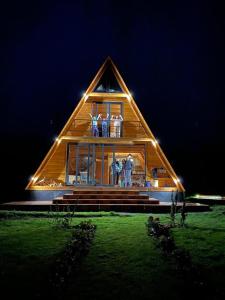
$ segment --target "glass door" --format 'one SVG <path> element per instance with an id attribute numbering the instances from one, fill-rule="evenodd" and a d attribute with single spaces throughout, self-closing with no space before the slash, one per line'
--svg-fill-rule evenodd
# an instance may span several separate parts
<path id="1" fill-rule="evenodd" d="M 146 178 L 146 152 L 145 145 L 120 145 L 98 144 L 69 144 L 67 152 L 67 170 L 66 183 L 69 185 L 118 185 L 122 187 L 126 185 L 127 180 L 130 186 L 135 186 L 140 187 L 144 186 Z M 127 159 L 131 161 L 132 169 L 129 178 L 124 178 L 125 174 L 122 171 L 122 167 L 128 169 L 129 163 L 126 163 Z"/>

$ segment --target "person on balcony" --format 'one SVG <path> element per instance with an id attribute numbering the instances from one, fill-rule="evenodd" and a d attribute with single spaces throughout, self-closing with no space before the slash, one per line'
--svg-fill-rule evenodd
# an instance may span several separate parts
<path id="1" fill-rule="evenodd" d="M 92 135 L 96 137 L 99 137 L 98 122 L 98 121 L 101 116 L 101 114 L 100 114 L 97 116 L 91 116 L 93 115 L 89 113 L 90 116 L 92 120 Z"/>
<path id="2" fill-rule="evenodd" d="M 107 112 L 107 117 L 102 119 L 102 136 L 105 137 L 109 137 L 109 115 Z"/>
<path id="3" fill-rule="evenodd" d="M 121 115 L 117 116 L 115 116 L 115 119 L 113 115 L 112 115 L 111 119 L 113 122 L 113 130 L 110 135 L 111 137 L 115 137 L 117 138 L 121 137 L 121 124 L 123 120 L 123 117 Z"/>

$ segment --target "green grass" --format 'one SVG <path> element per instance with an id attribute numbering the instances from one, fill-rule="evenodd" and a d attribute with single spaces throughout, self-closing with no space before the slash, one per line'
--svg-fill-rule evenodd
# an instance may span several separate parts
<path id="1" fill-rule="evenodd" d="M 0 253 L 1 283 L 4 293 L 7 293 L 9 298 L 15 294 L 21 295 L 29 297 L 30 294 L 39 294 L 40 286 L 44 287 L 48 278 L 49 266 L 54 263 L 56 255 L 64 248 L 65 244 L 70 237 L 70 231 L 57 230 L 50 226 L 48 220 L 44 219 L 20 219 L 18 220 L 6 220 L 0 222 L 0 238 L 1 242 Z"/>
<path id="2" fill-rule="evenodd" d="M 66 212 L 60 211 L 53 211 L 49 212 L 43 211 L 20 211 L 14 210 L 10 211 L 6 210 L 0 210 L 0 219 L 25 218 L 25 217 L 44 218 L 53 218 L 56 216 L 63 216 L 68 213 L 72 214 L 72 211 L 64 211 Z M 120 215 L 119 213 L 113 212 L 106 212 L 102 211 L 100 212 L 76 212 L 74 213 L 74 217 L 88 218 L 93 217 L 113 216 Z"/>
<path id="3" fill-rule="evenodd" d="M 148 215 L 142 214 L 137 214 L 130 216 L 109 213 L 101 214 L 86 213 L 72 220 L 76 224 L 89 217 L 97 227 L 95 239 L 90 251 L 86 258 L 82 262 L 77 272 L 71 280 L 64 299 L 113 299 L 117 298 L 122 299 L 181 299 L 184 282 L 177 273 L 172 260 L 166 259 L 151 238 L 147 236 L 145 225 Z M 43 215 L 21 212 L 18 219 L 16 213 L 4 220 L 4 213 L 1 213 L 0 230 L 0 239 L 1 243 L 0 252 L 1 283 L 5 290 L 10 294 L 12 290 L 18 294 L 22 294 L 25 298 L 26 294 L 31 298 L 45 287 L 50 268 L 54 263 L 56 256 L 63 249 L 71 234 L 70 230 L 56 229 L 43 212 Z M 190 251 L 194 263 L 205 270 L 209 281 L 224 293 L 223 282 L 225 275 L 225 249 L 224 245 L 225 237 L 225 207 L 216 207 L 212 212 L 200 213 L 190 213 L 187 220 L 188 228 L 173 228 L 173 233 L 177 245 Z M 158 215 L 163 222 L 168 222 L 168 215 Z"/>
<path id="4" fill-rule="evenodd" d="M 224 285 L 225 275 L 225 207 L 215 207 L 212 212 L 197 214 L 190 214 L 188 218 L 188 227 L 180 229 L 179 228 L 173 229 L 173 235 L 178 246 L 187 249 L 190 253 L 194 264 L 200 267 L 207 281 L 211 285 L 214 287 L 215 291 L 218 290 L 218 294 L 225 296 L 225 289 Z"/>
<path id="5" fill-rule="evenodd" d="M 166 262 L 151 239 L 147 236 L 146 232 L 145 223 L 147 219 L 147 215 L 137 215 L 133 217 L 122 217 L 106 218 L 98 220 L 95 240 L 89 255 L 85 260 L 75 278 L 72 278 L 70 288 L 67 295 L 68 299 L 75 295 L 79 299 L 87 299 L 91 294 L 92 299 L 116 299 L 114 298 L 126 299 L 130 298 L 135 299 L 148 299 L 150 295 L 157 299 L 161 299 L 167 295 L 172 286 L 177 286 L 177 282 L 170 279 L 174 277 L 174 271 L 170 264 Z M 164 281 L 164 289 L 160 291 L 158 283 L 163 279 Z M 178 299 L 175 290 L 170 292 L 174 299 Z"/>

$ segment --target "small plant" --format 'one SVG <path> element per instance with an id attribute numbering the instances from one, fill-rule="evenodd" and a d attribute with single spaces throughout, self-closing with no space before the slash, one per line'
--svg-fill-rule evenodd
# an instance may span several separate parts
<path id="1" fill-rule="evenodd" d="M 180 225 L 181 227 L 185 227 L 186 225 L 185 220 L 186 222 L 187 215 L 188 215 L 186 211 L 186 202 L 184 201 L 182 206 L 180 210 L 181 217 L 180 220 Z"/>
<path id="2" fill-rule="evenodd" d="M 89 221 L 83 221 L 79 224 L 74 226 L 75 229 L 86 230 L 90 231 L 94 231 L 96 229 L 96 225 L 92 224 L 91 220 L 87 220 Z"/>
<path id="3" fill-rule="evenodd" d="M 151 236 L 159 237 L 163 235 L 165 236 L 169 236 L 169 230 L 171 227 L 171 225 L 167 224 L 164 225 L 160 223 L 160 219 L 157 217 L 158 218 L 153 218 L 153 216 L 149 216 L 148 221 L 146 225 L 148 230 L 148 235 L 153 235 Z"/>
<path id="4" fill-rule="evenodd" d="M 175 245 L 173 237 L 171 237 L 170 232 L 170 228 L 173 226 L 170 224 L 161 224 L 159 218 L 153 218 L 153 216 L 150 216 L 147 223 L 148 235 L 153 236 L 157 239 L 157 246 L 161 248 L 166 254 L 170 253 L 175 250 Z"/>
<path id="5" fill-rule="evenodd" d="M 173 237 L 169 236 L 161 235 L 159 238 L 159 245 L 165 253 L 169 254 L 173 252 L 175 248 L 175 245 Z"/>
<path id="6" fill-rule="evenodd" d="M 90 248 L 96 229 L 96 225 L 92 224 L 91 221 L 84 221 L 79 224 L 72 227 L 73 229 L 71 238 L 64 250 L 59 257 L 58 257 L 54 266 L 50 280 L 52 287 L 52 292 L 56 297 L 60 297 L 60 299 L 63 299 L 62 295 L 65 287 L 71 274 L 75 271 L 82 258 L 87 254 Z"/>
<path id="7" fill-rule="evenodd" d="M 60 208 L 58 205 L 54 205 L 54 210 L 52 210 L 52 207 L 48 213 L 48 218 L 49 216 L 50 221 L 54 226 L 66 229 L 70 229 L 72 226 L 71 227 L 72 220 L 74 216 L 75 211 L 74 209 L 71 211 L 69 206 L 65 206 L 62 211 L 61 213 Z"/>
<path id="8" fill-rule="evenodd" d="M 171 205 L 170 216 L 171 224 L 174 228 L 176 226 L 176 222 L 174 221 L 176 221 L 177 205 L 177 191 L 174 199 L 174 195 L 172 191 L 171 196 Z"/>

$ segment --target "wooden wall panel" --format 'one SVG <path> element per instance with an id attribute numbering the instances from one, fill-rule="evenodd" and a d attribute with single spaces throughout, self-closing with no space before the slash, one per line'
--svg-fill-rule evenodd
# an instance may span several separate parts
<path id="1" fill-rule="evenodd" d="M 66 144 L 62 143 L 63 144 L 60 144 L 56 151 L 52 156 L 45 166 L 43 168 L 41 171 L 37 181 L 38 181 L 44 178 L 49 178 L 63 181 L 64 182 L 65 181 L 65 177 L 66 157 Z"/>
<path id="2" fill-rule="evenodd" d="M 174 181 L 170 178 L 159 178 L 158 181 L 158 187 L 175 187 L 175 185 Z"/>
<path id="3" fill-rule="evenodd" d="M 175 186 L 174 182 L 169 174 L 167 170 L 161 161 L 158 154 L 157 153 L 155 147 L 150 143 L 149 142 L 146 146 L 147 154 L 147 176 L 153 177 L 152 176 L 152 169 L 155 168 L 163 168 L 167 171 L 166 172 L 163 176 L 162 174 L 162 178 L 158 178 L 160 182 L 159 181 L 159 186 L 162 187 L 167 186 L 167 185 L 171 187 L 171 186 Z"/>
<path id="4" fill-rule="evenodd" d="M 124 103 L 124 121 L 140 121 L 137 117 L 132 108 L 130 103 L 129 103 L 127 99 Z"/>

